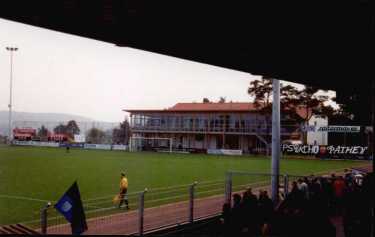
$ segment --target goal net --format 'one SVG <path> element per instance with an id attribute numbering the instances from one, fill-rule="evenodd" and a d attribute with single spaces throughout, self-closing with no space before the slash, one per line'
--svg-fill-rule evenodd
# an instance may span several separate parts
<path id="1" fill-rule="evenodd" d="M 151 151 L 168 152 L 172 152 L 172 148 L 173 140 L 172 138 L 162 138 L 156 137 L 152 138 L 146 137 L 131 137 L 129 143 L 129 151 Z"/>

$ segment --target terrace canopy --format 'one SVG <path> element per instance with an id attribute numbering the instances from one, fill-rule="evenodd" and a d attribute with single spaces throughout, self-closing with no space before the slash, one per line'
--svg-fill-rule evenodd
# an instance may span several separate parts
<path id="1" fill-rule="evenodd" d="M 239 2 L 227 1 L 198 1 L 184 0 L 176 1 L 170 0 L 156 1 L 134 0 L 106 0 L 100 1 L 80 0 L 32 1 L 10 0 L 3 1 L 0 10 L 0 18 L 6 19 L 112 43 L 117 45 L 130 47 L 251 73 L 339 91 L 340 96 L 350 93 L 369 95 L 369 85 L 374 76 L 374 69 L 370 59 L 373 55 L 374 25 L 373 3 L 368 0 L 351 0 L 347 1 L 331 0 L 327 1 L 319 0 L 298 2 L 289 0 L 272 3 L 261 0 Z"/>
<path id="2" fill-rule="evenodd" d="M 370 123 L 370 112 L 374 118 L 374 70 L 373 59 L 374 27 L 373 0 L 321 0 L 293 1 L 289 0 L 269 2 L 264 0 L 240 1 L 210 1 L 174 0 L 153 1 L 139 0 L 104 0 L 100 1 L 82 0 L 29 1 L 10 0 L 1 2 L 0 17 L 15 21 L 85 37 L 112 43 L 118 46 L 135 48 L 260 75 L 272 78 L 317 86 L 324 89 L 336 90 L 340 101 L 353 100 L 358 104 L 356 114 L 363 126 Z M 369 102 L 372 97 L 372 106 Z"/>

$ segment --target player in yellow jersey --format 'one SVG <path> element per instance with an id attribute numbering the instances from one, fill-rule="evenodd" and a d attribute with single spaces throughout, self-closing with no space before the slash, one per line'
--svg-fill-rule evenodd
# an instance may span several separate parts
<path id="1" fill-rule="evenodd" d="M 118 207 L 120 208 L 125 201 L 126 209 L 129 209 L 127 194 L 128 186 L 128 180 L 124 172 L 121 173 L 120 186 L 120 202 Z"/>

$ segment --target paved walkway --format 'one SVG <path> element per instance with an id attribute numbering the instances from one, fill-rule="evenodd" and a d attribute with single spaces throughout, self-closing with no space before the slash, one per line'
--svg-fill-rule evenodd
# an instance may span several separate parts
<path id="1" fill-rule="evenodd" d="M 103 217 L 89 219 L 87 220 L 88 226 L 88 230 L 83 234 L 91 235 L 95 234 L 122 235 L 129 235 L 138 233 L 139 229 L 139 221 L 138 210 L 135 210 Z M 158 207 L 147 208 L 144 212 L 144 230 L 146 231 L 159 228 L 163 226 L 186 223 L 189 221 L 189 203 L 186 201 L 172 204 L 163 205 Z M 201 218 L 217 214 L 221 212 L 222 205 L 224 202 L 224 195 L 206 198 L 196 199 L 194 205 L 194 219 Z M 48 234 L 71 234 L 71 230 L 70 225 L 66 224 L 54 226 L 48 228 Z"/>

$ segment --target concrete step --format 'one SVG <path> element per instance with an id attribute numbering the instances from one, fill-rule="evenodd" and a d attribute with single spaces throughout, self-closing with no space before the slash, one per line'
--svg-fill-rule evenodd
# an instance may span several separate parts
<path id="1" fill-rule="evenodd" d="M 25 226 L 21 224 L 11 224 L 13 225 L 1 226 L 0 227 L 0 234 L 9 235 L 7 234 L 20 235 L 40 235 L 40 233 Z"/>
<path id="2" fill-rule="evenodd" d="M 28 234 L 39 235 L 40 235 L 40 233 L 23 225 L 21 224 L 16 224 L 17 227 L 22 229 L 28 232 Z"/>

